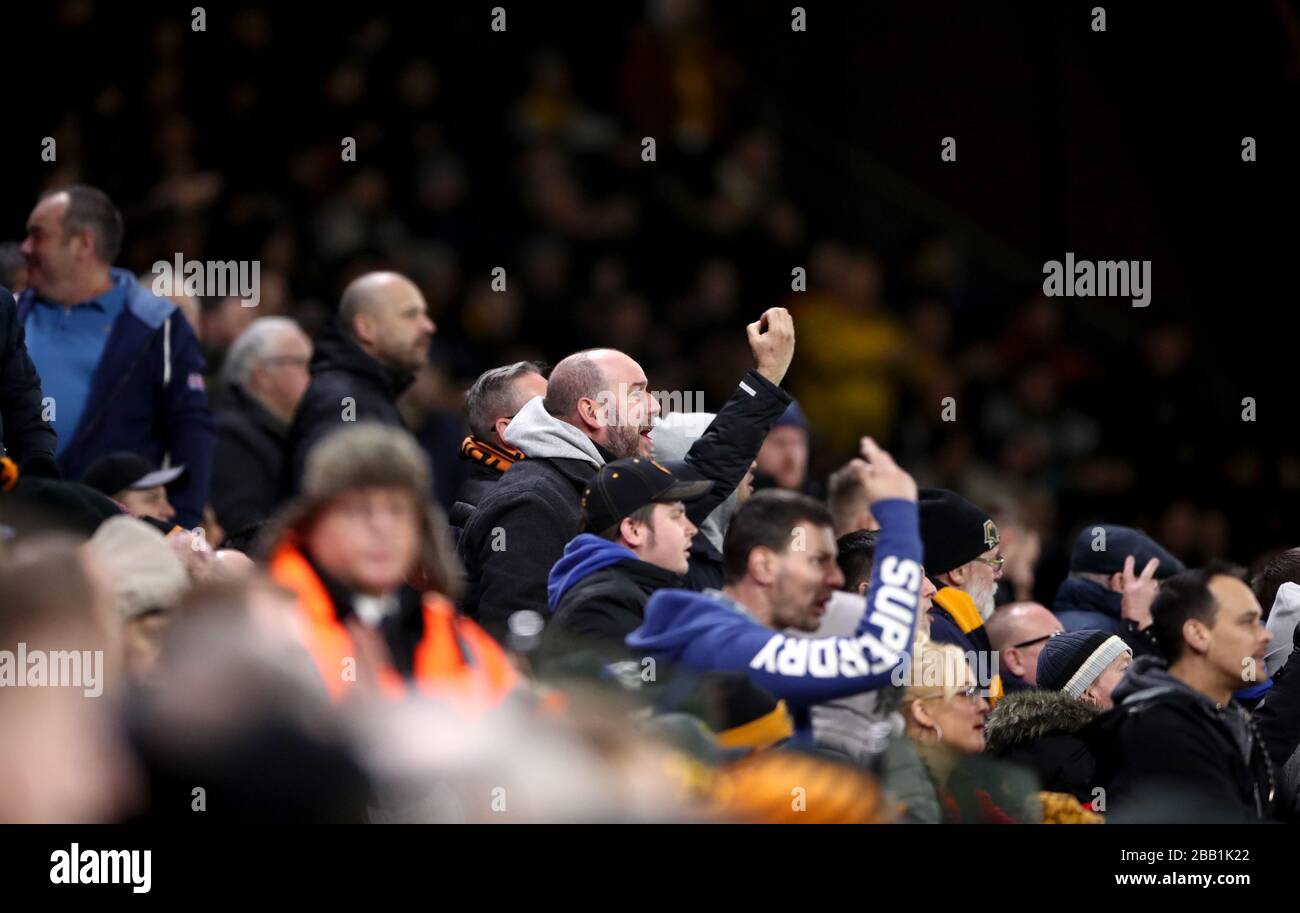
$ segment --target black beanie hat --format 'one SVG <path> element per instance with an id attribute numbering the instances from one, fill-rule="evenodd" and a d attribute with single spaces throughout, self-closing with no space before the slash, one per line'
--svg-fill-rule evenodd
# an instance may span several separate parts
<path id="1" fill-rule="evenodd" d="M 1042 690 L 1061 691 L 1077 699 L 1114 660 L 1132 649 L 1118 636 L 1102 630 L 1085 630 L 1059 634 L 1050 638 L 1040 652 L 1037 665 L 1037 685 Z"/>
<path id="2" fill-rule="evenodd" d="M 999 544 L 1001 535 L 989 514 L 956 493 L 945 489 L 921 488 L 918 493 L 920 532 L 924 550 L 924 565 L 927 575 L 932 577 L 952 570 L 971 561 Z"/>

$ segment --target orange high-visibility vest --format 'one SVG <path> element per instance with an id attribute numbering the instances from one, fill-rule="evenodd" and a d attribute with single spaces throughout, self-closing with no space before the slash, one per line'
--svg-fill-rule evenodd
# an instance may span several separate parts
<path id="1" fill-rule="evenodd" d="M 495 706 L 517 685 L 519 675 L 500 646 L 473 621 L 458 614 L 449 599 L 435 593 L 426 593 L 422 601 L 424 633 L 415 651 L 411 686 L 424 694 L 444 700 L 464 712 L 473 713 Z M 355 670 L 359 651 L 351 633 L 339 619 L 326 587 L 300 550 L 288 541 L 278 546 L 268 566 L 272 579 L 296 593 L 300 616 L 305 623 L 303 634 L 305 644 L 333 701 L 341 701 L 357 684 L 355 675 L 345 675 L 345 669 Z M 409 687 L 388 663 L 378 670 L 380 691 L 388 697 L 399 698 L 407 693 Z"/>

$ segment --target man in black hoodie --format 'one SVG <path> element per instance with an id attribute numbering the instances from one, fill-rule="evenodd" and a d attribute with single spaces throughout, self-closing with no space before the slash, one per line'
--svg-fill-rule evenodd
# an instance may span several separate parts
<path id="1" fill-rule="evenodd" d="M 1261 625 L 1261 610 L 1250 588 L 1227 569 L 1212 566 L 1174 576 L 1164 583 L 1151 609 L 1153 636 L 1169 661 L 1153 656 L 1138 657 L 1112 695 L 1117 707 L 1080 732 L 1097 757 L 1097 780 L 1105 790 L 1109 819 L 1127 822 L 1174 821 L 1236 822 L 1270 820 L 1280 814 L 1279 771 L 1300 740 L 1300 669 L 1284 667 L 1274 679 L 1272 690 L 1253 714 L 1233 699 L 1233 692 L 1264 676 L 1264 654 L 1272 635 Z"/>
<path id="2" fill-rule="evenodd" d="M 437 328 L 428 316 L 426 302 L 415 283 L 393 272 L 371 272 L 351 281 L 341 298 L 337 323 L 328 327 L 316 341 L 311 364 L 311 382 L 296 411 L 287 437 L 282 490 L 287 494 L 297 493 L 308 452 L 317 441 L 332 431 L 366 419 L 395 427 L 404 426 L 395 400 L 414 378 L 414 372 L 427 361 L 429 344 Z"/>

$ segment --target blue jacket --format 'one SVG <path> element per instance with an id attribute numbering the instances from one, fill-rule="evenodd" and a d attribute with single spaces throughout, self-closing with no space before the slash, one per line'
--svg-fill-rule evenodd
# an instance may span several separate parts
<path id="1" fill-rule="evenodd" d="M 139 285 L 128 270 L 111 269 L 112 281 L 128 288 L 127 304 L 114 324 L 92 379 L 84 412 L 71 440 L 57 461 L 65 478 L 78 481 L 97 458 L 118 451 L 134 451 L 159 466 L 168 454 L 172 465 L 185 465 L 188 470 L 188 482 L 171 493 L 177 523 L 191 528 L 200 524 L 207 499 L 215 437 L 204 384 L 205 362 L 195 333 L 176 306 Z M 34 302 L 34 291 L 29 288 L 18 298 L 19 322 L 24 324 Z"/>
<path id="2" fill-rule="evenodd" d="M 697 671 L 746 672 L 753 683 L 798 708 L 888 686 L 895 671 L 909 662 L 919 603 L 922 550 L 915 502 L 893 499 L 876 502 L 871 509 L 882 526 L 877 543 L 866 610 L 852 637 L 793 638 L 760 624 L 735 603 L 725 597 L 682 590 L 659 590 L 647 602 L 644 623 L 625 639 L 629 647 Z M 796 713 L 796 726 L 804 727 L 806 713 Z"/>
<path id="3" fill-rule="evenodd" d="M 568 543 L 561 558 L 553 565 L 548 580 L 548 604 L 553 613 L 563 597 L 573 586 L 593 573 L 623 560 L 637 560 L 637 555 L 628 548 L 589 533 L 581 533 Z"/>

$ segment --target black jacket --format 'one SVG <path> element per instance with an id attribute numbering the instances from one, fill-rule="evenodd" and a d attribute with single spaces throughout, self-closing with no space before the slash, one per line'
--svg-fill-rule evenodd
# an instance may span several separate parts
<path id="1" fill-rule="evenodd" d="M 1080 732 L 1097 759 L 1096 780 L 1107 792 L 1110 819 L 1128 822 L 1242 822 L 1271 820 L 1282 814 L 1279 772 L 1300 738 L 1296 689 L 1300 682 L 1300 669 L 1282 669 L 1274 679 L 1274 688 L 1254 716 L 1234 700 L 1220 706 L 1172 677 L 1161 658 L 1139 657 L 1113 694 L 1118 706 Z"/>
<path id="2" fill-rule="evenodd" d="M 287 436 L 281 491 L 287 495 L 295 494 L 298 490 L 307 455 L 311 447 L 330 432 L 352 422 L 371 421 L 395 427 L 405 427 L 395 403 L 398 396 L 413 381 L 413 375 L 392 370 L 367 354 L 335 324 L 330 324 L 317 338 L 310 368 L 311 382 L 296 411 Z"/>
<path id="3" fill-rule="evenodd" d="M 503 471 L 495 469 L 478 462 L 471 462 L 468 475 L 459 492 L 456 500 L 448 513 L 448 520 L 457 542 L 464 528 L 482 500 L 503 475 Z"/>
<path id="4" fill-rule="evenodd" d="M 1120 636 L 1132 650 L 1135 657 L 1147 655 L 1159 656 L 1159 649 L 1150 634 L 1137 628 L 1136 624 L 1121 616 L 1122 594 L 1110 590 L 1095 581 L 1079 577 L 1067 577 L 1061 583 L 1053 601 L 1052 610 L 1066 631 L 1100 630 Z"/>
<path id="5" fill-rule="evenodd" d="M 564 595 L 556 608 L 552 623 L 574 633 L 613 639 L 621 644 L 626 636 L 644 621 L 644 606 L 652 593 L 661 588 L 681 588 L 684 582 L 682 577 L 649 562 L 632 559 L 625 559 L 590 574 L 572 586 Z"/>
<path id="6" fill-rule="evenodd" d="M 580 497 L 597 468 L 588 460 L 530 456 L 510 469 L 492 486 L 467 523 L 458 544 L 466 570 L 467 587 L 463 605 L 465 612 L 499 640 L 504 637 L 507 620 L 514 612 L 527 609 L 548 616 L 547 583 L 550 569 L 581 525 Z M 686 456 L 686 461 L 702 476 L 716 483 L 706 495 L 687 504 L 687 515 L 696 526 L 726 498 L 746 474 L 770 428 L 791 401 L 789 394 L 751 370 Z"/>
<path id="7" fill-rule="evenodd" d="M 684 579 L 685 588 L 697 591 L 708 589 L 721 589 L 724 584 L 724 565 L 722 552 L 701 532 L 697 534 L 692 542 L 689 559 L 689 569 Z"/>
<path id="8" fill-rule="evenodd" d="M 228 534 L 233 535 L 261 523 L 274 512 L 281 499 L 280 484 L 283 456 L 288 427 L 249 394 L 233 384 L 227 388 L 224 406 L 215 417 L 217 435 L 212 486 L 209 499 L 214 508 L 218 521 Z"/>
<path id="9" fill-rule="evenodd" d="M 37 460 L 42 466 L 43 474 L 57 476 L 53 461 L 57 438 L 55 432 L 43 418 L 41 378 L 27 351 L 24 328 L 18 319 L 16 302 L 8 290 L 0 287 L 0 439 L 3 445 L 0 452 L 14 460 L 21 467 L 27 467 Z"/>
<path id="10" fill-rule="evenodd" d="M 1085 803 L 1093 802 L 1095 760 L 1088 745 L 1077 736 L 1077 732 L 1100 715 L 1101 711 L 1090 704 L 1056 691 L 1021 690 L 1013 692 L 1009 689 L 988 717 L 984 727 L 989 754 L 1034 770 L 1044 790 L 1069 793 Z"/>

